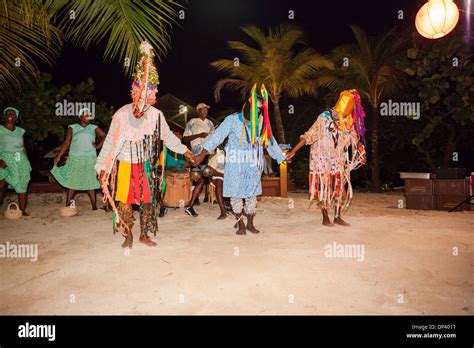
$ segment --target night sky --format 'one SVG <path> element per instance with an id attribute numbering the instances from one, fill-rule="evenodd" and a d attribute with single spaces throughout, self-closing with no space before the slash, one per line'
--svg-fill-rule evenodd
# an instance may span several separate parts
<path id="1" fill-rule="evenodd" d="M 162 62 L 156 62 L 160 76 L 160 88 L 158 96 L 170 93 L 194 106 L 202 100 L 214 107 L 213 86 L 220 77 L 208 63 L 221 58 L 233 58 L 236 54 L 227 48 L 226 42 L 230 40 L 245 40 L 245 36 L 238 28 L 243 25 L 252 24 L 265 29 L 272 25 L 288 22 L 288 11 L 293 10 L 295 14 L 294 22 L 301 26 L 306 32 L 308 45 L 321 53 L 326 53 L 333 47 L 353 40 L 349 24 L 356 24 L 371 32 L 377 32 L 401 22 L 398 18 L 398 10 L 403 10 L 405 17 L 403 24 L 414 28 L 414 17 L 421 1 L 411 0 L 383 1 L 365 0 L 351 1 L 279 0 L 190 0 L 185 6 L 185 20 L 178 20 L 181 27 L 174 26 L 172 35 L 171 48 Z M 129 92 L 130 80 L 126 75 L 118 61 L 102 61 L 103 47 L 91 47 L 87 52 L 82 48 L 66 45 L 56 66 L 45 70 L 52 73 L 55 82 L 60 85 L 68 83 L 76 84 L 91 76 L 95 82 L 95 94 L 97 98 L 117 107 L 130 102 Z M 228 96 L 211 111 L 215 112 L 236 102 Z"/>

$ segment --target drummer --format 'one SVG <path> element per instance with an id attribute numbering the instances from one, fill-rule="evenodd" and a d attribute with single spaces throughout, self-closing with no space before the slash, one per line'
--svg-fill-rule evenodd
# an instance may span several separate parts
<path id="1" fill-rule="evenodd" d="M 218 148 L 215 155 L 211 156 L 209 160 L 209 166 L 212 170 L 211 182 L 216 188 L 215 192 L 217 200 L 221 213 L 217 219 L 220 220 L 227 218 L 227 214 L 224 203 L 223 190 L 224 171 L 225 165 L 225 158 L 224 143 L 221 150 Z"/>
<path id="2" fill-rule="evenodd" d="M 184 134 L 184 143 L 190 143 L 193 154 L 198 155 L 202 150 L 202 145 L 208 136 L 215 128 L 213 122 L 207 118 L 208 116 L 208 109 L 211 107 L 201 102 L 196 107 L 198 117 L 192 119 L 187 123 Z M 194 204 L 199 205 L 199 196 L 205 184 L 207 185 L 206 179 L 202 179 L 196 183 L 190 206 L 186 209 L 186 213 L 194 217 L 198 216 L 193 208 Z M 201 171 L 207 166 L 208 156 L 206 156 L 200 167 Z M 208 191 L 206 188 L 204 202 L 208 201 Z"/>
<path id="3" fill-rule="evenodd" d="M 185 172 L 190 166 L 186 161 L 184 155 L 180 154 L 174 152 L 167 148 L 166 151 L 163 150 L 160 155 L 160 163 L 162 166 L 165 159 L 165 171 L 170 172 L 168 171 L 175 172 Z M 160 199 L 160 208 L 159 217 L 164 217 L 168 210 L 164 205 L 161 196 Z M 182 141 L 182 134 L 177 130 L 173 130 L 174 135 L 176 135 Z M 166 160 L 165 157 L 165 152 L 166 154 Z"/>

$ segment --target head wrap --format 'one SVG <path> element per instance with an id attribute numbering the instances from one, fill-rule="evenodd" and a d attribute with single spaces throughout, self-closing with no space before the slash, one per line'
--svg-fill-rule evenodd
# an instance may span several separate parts
<path id="1" fill-rule="evenodd" d="M 151 93 L 156 93 L 157 86 L 159 83 L 159 76 L 153 60 L 154 56 L 154 51 L 152 46 L 148 42 L 144 41 L 139 46 L 140 53 L 133 78 L 131 95 L 133 102 L 133 112 L 136 118 L 142 116 L 146 111 L 154 102 L 152 104 L 148 104 L 148 95 Z"/>
<path id="2" fill-rule="evenodd" d="M 80 117 L 87 111 L 90 115 L 91 111 L 87 108 L 83 108 L 79 110 L 78 117 Z"/>
<path id="3" fill-rule="evenodd" d="M 8 110 L 11 110 L 15 112 L 16 116 L 17 119 L 19 116 L 19 110 L 13 107 L 6 107 L 3 111 L 3 115 L 5 115 Z"/>

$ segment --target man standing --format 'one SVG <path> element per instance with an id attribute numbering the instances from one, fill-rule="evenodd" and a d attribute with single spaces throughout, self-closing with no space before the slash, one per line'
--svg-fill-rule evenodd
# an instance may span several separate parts
<path id="1" fill-rule="evenodd" d="M 207 118 L 209 106 L 202 102 L 197 105 L 196 109 L 199 117 L 191 119 L 187 124 L 183 136 L 184 143 L 190 142 L 192 152 L 194 156 L 200 154 L 202 150 L 202 146 L 205 140 L 214 129 L 214 124 Z M 198 203 L 200 194 L 203 188 L 206 187 L 205 192 L 205 198 L 204 200 L 206 203 L 208 194 L 206 178 L 201 178 L 195 185 L 189 207 L 186 208 L 186 213 L 194 217 L 198 216 L 193 207 L 195 203 Z M 201 165 L 201 171 L 208 165 L 208 156 L 206 156 Z"/>
<path id="2" fill-rule="evenodd" d="M 226 154 L 223 190 L 223 197 L 231 197 L 231 206 L 237 220 L 237 235 L 245 235 L 247 230 L 253 233 L 259 233 L 253 223 L 256 210 L 257 196 L 262 194 L 261 176 L 264 164 L 263 151 L 264 146 L 271 157 L 275 159 L 280 163 L 285 160 L 285 156 L 272 135 L 268 113 L 268 94 L 263 84 L 259 95 L 257 96 L 256 85 L 253 86 L 249 103 L 245 104 L 241 112 L 227 116 L 220 126 L 214 131 L 204 143 L 202 153 L 196 157 L 196 163 L 201 163 L 207 154 L 228 139 L 225 149 Z M 247 226 L 243 220 L 243 210 L 247 217 Z"/>
<path id="3" fill-rule="evenodd" d="M 194 161 L 192 154 L 171 131 L 162 112 L 152 106 L 156 101 L 157 86 L 159 82 L 158 73 L 153 61 L 154 53 L 153 48 L 146 42 L 141 42 L 140 47 L 140 54 L 132 87 L 131 94 L 133 102 L 122 107 L 114 115 L 107 135 L 95 167 L 98 172 L 105 199 L 109 201 L 113 211 L 113 219 L 114 233 L 117 227 L 121 230 L 125 240 L 121 247 L 131 248 L 133 244 L 132 228 L 134 220 L 132 205 L 139 205 L 140 227 L 141 231 L 139 241 L 148 246 L 156 246 L 156 243 L 151 240 L 147 233 L 153 232 L 155 236 L 158 229 L 156 214 L 158 204 L 160 139 L 170 149 L 176 153 L 183 154 L 192 162 Z M 110 186 L 113 192 L 108 192 Z M 118 208 L 114 205 L 118 201 Z"/>

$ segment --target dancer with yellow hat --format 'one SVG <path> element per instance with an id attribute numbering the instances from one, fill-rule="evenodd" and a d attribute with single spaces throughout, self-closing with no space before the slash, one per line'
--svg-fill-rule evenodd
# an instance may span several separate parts
<path id="1" fill-rule="evenodd" d="M 328 211 L 333 206 L 335 210 L 334 223 L 344 226 L 350 225 L 342 219 L 342 215 L 348 208 L 353 195 L 349 172 L 358 168 L 366 162 L 365 142 L 365 113 L 361 104 L 360 97 L 355 89 L 341 92 L 340 96 L 334 108 L 320 114 L 310 129 L 300 137 L 300 141 L 287 155 L 287 160 L 291 160 L 298 150 L 305 145 L 311 145 L 310 158 L 309 188 L 310 200 L 317 199 L 322 208 L 323 220 L 323 225 L 333 226 L 329 218 Z"/>

